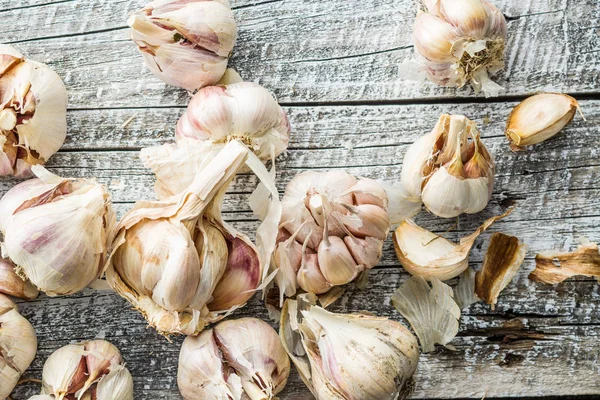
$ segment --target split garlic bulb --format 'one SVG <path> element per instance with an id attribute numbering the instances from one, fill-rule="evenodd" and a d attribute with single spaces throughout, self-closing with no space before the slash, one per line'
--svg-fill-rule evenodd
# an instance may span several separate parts
<path id="1" fill-rule="evenodd" d="M 480 134 L 474 122 L 461 115 L 451 115 L 443 114 L 432 132 L 420 138 L 410 146 L 404 158 L 401 176 L 403 186 L 411 197 L 420 198 L 429 211 L 436 215 L 446 218 L 455 217 L 463 213 L 473 214 L 483 210 L 491 197 L 494 182 L 495 166 L 494 160 L 480 139 Z"/>
<path id="2" fill-rule="evenodd" d="M 221 215 L 221 202 L 229 184 L 244 163 L 249 152 L 246 147 L 236 141 L 232 141 L 223 147 L 220 153 L 197 172 L 191 185 L 181 194 L 160 202 L 140 201 L 124 216 L 118 225 L 112 253 L 107 271 L 107 280 L 112 287 L 144 314 L 150 324 L 163 334 L 180 333 L 190 335 L 199 333 L 207 324 L 221 319 L 227 311 L 241 306 L 250 298 L 261 283 L 266 256 L 261 257 L 257 248 L 248 238 L 223 221 Z"/>
<path id="3" fill-rule="evenodd" d="M 72 179 L 59 177 L 36 165 L 31 168 L 37 177 L 14 186 L 0 201 L 0 231 L 4 234 L 3 252 L 16 266 L 16 270 L 42 291 L 51 296 L 72 294 L 83 289 L 102 274 L 107 254 L 107 242 L 115 223 L 115 216 L 112 210 L 110 196 L 104 186 L 99 184 L 93 179 Z"/>
<path id="4" fill-rule="evenodd" d="M 45 163 L 62 145 L 66 137 L 66 118 L 67 96 L 66 89 L 60 77 L 46 65 L 25 59 L 23 55 L 11 46 L 0 44 L 0 176 L 13 175 L 20 177 L 29 177 L 31 165 Z"/>
<path id="5" fill-rule="evenodd" d="M 127 369 L 119 351 L 115 346 L 105 340 L 94 340 L 75 344 L 67 345 L 54 352 L 47 360 L 44 365 L 42 375 L 42 395 L 44 399 L 72 399 L 121 400 L 133 400 L 133 381 L 131 375 Z"/>
<path id="6" fill-rule="evenodd" d="M 487 0 L 422 0 L 423 10 L 419 12 L 415 22 L 413 36 L 417 57 L 422 63 L 428 79 L 441 86 L 462 87 L 469 82 L 476 92 L 483 91 L 486 97 L 497 96 L 502 87 L 492 81 L 487 74 L 494 74 L 504 68 L 504 54 L 507 35 L 507 24 L 502 12 Z"/>
<path id="7" fill-rule="evenodd" d="M 36 287 L 27 280 L 22 279 L 15 271 L 15 265 L 8 259 L 0 258 L 0 292 L 8 295 L 28 300 L 32 300 L 36 298 L 39 293 Z"/>
<path id="8" fill-rule="evenodd" d="M 378 182 L 365 178 L 357 178 L 345 172 L 336 170 L 327 172 L 302 172 L 289 182 L 282 200 L 282 213 L 279 233 L 273 259 L 275 265 L 279 270 L 275 278 L 282 296 L 292 297 L 300 286 L 304 291 L 319 294 L 327 292 L 331 287 L 348 283 L 355 279 L 361 272 L 375 266 L 381 257 L 383 243 L 390 230 L 390 220 L 387 213 L 388 198 L 386 192 Z"/>
<path id="9" fill-rule="evenodd" d="M 276 331 L 265 322 L 255 318 L 244 318 L 236 320 L 222 321 L 212 329 L 204 331 L 198 336 L 190 336 L 185 339 L 180 354 L 178 376 L 178 385 L 184 400 L 206 400 L 239 399 L 264 400 L 271 399 L 285 388 L 290 371 L 290 360 L 280 341 Z"/>
<path id="10" fill-rule="evenodd" d="M 6 296 L 0 294 L 0 399 L 4 399 L 8 397 L 18 382 L 22 374 L 29 366 L 35 357 L 37 349 L 37 338 L 34 330 L 31 324 L 19 313 L 16 305 Z"/>
<path id="11" fill-rule="evenodd" d="M 216 84 L 225 73 L 229 56 L 234 46 L 237 35 L 237 27 L 228 0 L 156 0 L 149 3 L 141 10 L 131 15 L 127 22 L 131 29 L 131 38 L 137 45 L 151 71 L 159 78 L 168 84 L 180 87 L 192 91 L 205 86 Z"/>
<path id="12" fill-rule="evenodd" d="M 401 323 L 380 317 L 360 314 L 335 314 L 313 305 L 302 295 L 296 300 L 287 299 L 282 311 L 280 329 L 280 337 L 285 348 L 296 367 L 302 379 L 317 400 L 349 400 L 362 399 L 385 400 L 405 399 L 413 389 L 412 376 L 416 370 L 419 357 L 417 338 Z"/>

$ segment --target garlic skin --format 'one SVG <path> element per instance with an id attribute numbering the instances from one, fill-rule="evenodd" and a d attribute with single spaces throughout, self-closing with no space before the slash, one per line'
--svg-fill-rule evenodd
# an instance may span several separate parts
<path id="1" fill-rule="evenodd" d="M 345 172 L 336 170 L 325 172 L 308 171 L 299 174 L 289 182 L 282 200 L 282 211 L 279 233 L 273 259 L 273 267 L 279 269 L 275 279 L 280 291 L 281 303 L 284 295 L 291 298 L 299 287 L 307 292 L 322 294 L 337 285 L 343 285 L 356 279 L 361 272 L 375 266 L 381 258 L 383 243 L 390 230 L 390 222 L 387 212 L 387 194 L 381 185 L 373 180 L 365 178 L 357 178 Z"/>
<path id="2" fill-rule="evenodd" d="M 150 325 L 165 335 L 176 333 L 191 335 L 198 334 L 207 324 L 220 320 L 230 311 L 245 304 L 262 282 L 266 256 L 248 238 L 223 221 L 221 215 L 221 205 L 223 197 L 231 181 L 244 164 L 249 153 L 246 147 L 237 141 L 231 141 L 203 168 L 198 170 L 192 183 L 185 191 L 164 201 L 139 201 L 119 222 L 107 270 L 107 281 L 120 295 L 129 301 L 144 314 Z"/>
<path id="3" fill-rule="evenodd" d="M 0 176 L 12 175 L 23 178 L 31 176 L 31 166 L 45 163 L 62 145 L 66 137 L 66 119 L 67 93 L 64 84 L 59 76 L 46 65 L 27 59 L 15 49 L 8 45 L 0 44 Z"/>
<path id="4" fill-rule="evenodd" d="M 102 340 L 94 340 L 65 346 L 55 351 L 45 362 L 42 374 L 42 388 L 41 395 L 53 396 L 57 399 L 74 398 L 91 398 L 99 400 L 133 400 L 133 381 L 129 372 L 124 366 L 124 362 L 118 349 L 109 342 Z"/>
<path id="5" fill-rule="evenodd" d="M 37 349 L 37 338 L 34 329 L 27 319 L 20 315 L 16 304 L 11 301 L 8 297 L 0 294 L 0 395 L 0 399 L 4 399 L 8 397 L 18 382 L 22 374 L 29 366 L 35 357 Z"/>
<path id="6" fill-rule="evenodd" d="M 494 183 L 495 163 L 488 150 L 481 141 L 479 131 L 474 122 L 461 115 L 453 115 L 443 114 L 433 130 L 413 143 L 409 148 L 404 158 L 401 175 L 404 188 L 410 198 L 419 198 L 430 212 L 444 218 L 452 218 L 464 213 L 477 213 L 484 209 L 491 197 Z"/>
<path id="7" fill-rule="evenodd" d="M 36 165 L 31 169 L 38 178 L 29 180 L 17 185 L 7 192 L 0 202 L 0 230 L 4 236 L 3 252 L 16 266 L 17 274 L 27 278 L 35 286 L 50 296 L 73 294 L 83 289 L 102 275 L 107 253 L 107 243 L 116 222 L 107 190 L 93 179 L 72 179 L 59 177 Z"/>
<path id="8" fill-rule="evenodd" d="M 300 295 L 297 300 L 286 299 L 282 312 L 280 328 L 280 338 L 304 382 L 317 400 L 343 400 L 366 399 L 383 400 L 404 399 L 411 393 L 413 385 L 412 376 L 416 370 L 419 357 L 418 343 L 415 336 L 400 323 L 386 318 L 360 314 L 334 314 L 314 305 L 304 295 Z"/>
<path id="9" fill-rule="evenodd" d="M 228 0 L 156 0 L 149 3 L 141 10 L 131 15 L 128 20 L 131 38 L 137 45 L 151 71 L 160 79 L 170 85 L 176 86 L 192 91 L 205 86 L 216 84 L 225 73 L 229 56 L 234 46 L 237 35 L 237 27 Z"/>
<path id="10" fill-rule="evenodd" d="M 542 93 L 530 97 L 521 102 L 513 109 L 508 118 L 505 134 L 509 141 L 511 149 L 515 151 L 523 150 L 525 146 L 536 144 L 546 140 L 552 137 L 558 133 L 567 125 L 572 121 L 577 110 L 579 110 L 579 103 L 572 97 L 564 94 L 556 93 Z"/>
<path id="11" fill-rule="evenodd" d="M 15 271 L 15 265 L 8 259 L 0 258 L 0 292 L 11 296 L 28 300 L 33 300 L 38 296 L 39 292 L 37 288 L 27 280 L 23 280 Z"/>
<path id="12" fill-rule="evenodd" d="M 477 93 L 481 91 L 488 97 L 497 96 L 502 87 L 492 81 L 489 77 L 504 68 L 504 54 L 507 37 L 507 24 L 502 12 L 487 0 L 427 0 L 422 3 L 413 28 L 413 37 L 416 56 L 429 80 L 441 86 L 462 87 L 469 82 Z"/>
<path id="13" fill-rule="evenodd" d="M 242 318 L 220 322 L 212 329 L 204 331 L 198 336 L 190 336 L 185 339 L 180 353 L 178 375 L 178 385 L 183 398 L 187 400 L 249 399 L 254 400 L 273 399 L 285 387 L 290 371 L 290 360 L 280 341 L 276 331 L 265 322 L 255 318 Z"/>

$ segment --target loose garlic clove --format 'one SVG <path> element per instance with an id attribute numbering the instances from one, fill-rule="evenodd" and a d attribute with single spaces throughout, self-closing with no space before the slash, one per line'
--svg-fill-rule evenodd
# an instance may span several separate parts
<path id="1" fill-rule="evenodd" d="M 278 269 L 275 280 L 280 290 L 280 301 L 282 305 L 284 296 L 292 297 L 300 287 L 304 291 L 323 294 L 333 286 L 347 284 L 353 280 L 363 271 L 374 267 L 380 259 L 383 242 L 389 233 L 390 221 L 387 211 L 388 197 L 385 189 L 376 181 L 364 178 L 357 178 L 342 171 L 316 172 L 309 171 L 299 174 L 288 184 L 282 202 L 282 211 L 280 225 L 281 233 L 277 240 L 276 255 L 273 259 L 272 270 Z M 298 250 L 302 251 L 298 264 Z"/>
<path id="2" fill-rule="evenodd" d="M 131 15 L 128 21 L 132 40 L 136 43 L 147 65 L 156 76 L 168 84 L 181 87 L 191 91 L 217 83 L 225 73 L 228 59 L 236 40 L 237 28 L 228 0 L 211 0 L 207 1 L 187 0 L 156 0 L 149 3 L 141 10 Z"/>
<path id="3" fill-rule="evenodd" d="M 0 398 L 4 399 L 8 397 L 18 382 L 22 374 L 29 366 L 35 357 L 37 349 L 37 338 L 33 327 L 24 317 L 19 314 L 17 306 L 7 297 L 0 294 L 0 393 Z"/>
<path id="4" fill-rule="evenodd" d="M 64 84 L 58 75 L 47 66 L 27 59 L 12 47 L 0 44 L 0 125 L 0 176 L 13 175 L 20 177 L 28 177 L 31 173 L 31 165 L 44 164 L 62 145 L 66 137 L 66 119 L 67 93 Z"/>
<path id="5" fill-rule="evenodd" d="M 212 329 L 204 331 L 198 336 L 186 338 L 182 346 L 179 359 L 178 382 L 179 390 L 185 400 L 208 400 L 235 399 L 266 400 L 273 399 L 286 385 L 290 370 L 290 361 L 274 329 L 263 321 L 253 318 L 244 318 L 236 320 L 230 320 L 219 323 Z"/>
<path id="6" fill-rule="evenodd" d="M 546 140 L 552 137 L 558 133 L 567 125 L 572 121 L 577 110 L 579 110 L 579 105 L 573 97 L 564 94 L 556 93 L 542 93 L 530 97 L 518 104 L 512 111 L 508 118 L 507 125 L 505 133 L 510 143 L 511 149 L 516 151 L 523 150 L 524 146 L 536 144 Z"/>
<path id="7" fill-rule="evenodd" d="M 8 295 L 28 300 L 32 300 L 36 298 L 39 293 L 36 287 L 30 282 L 19 277 L 15 271 L 15 265 L 8 259 L 4 259 L 0 258 L 0 292 Z"/>
<path id="8" fill-rule="evenodd" d="M 107 243 L 115 224 L 115 217 L 107 190 L 93 179 L 76 179 L 62 178 L 52 174 L 40 166 L 35 166 L 31 169 L 39 177 L 15 186 L 0 200 L 0 230 L 4 236 L 3 251 L 16 266 L 17 273 L 25 277 L 40 290 L 51 296 L 73 294 L 83 289 L 103 274 L 107 251 Z"/>
<path id="9" fill-rule="evenodd" d="M 300 295 L 297 300 L 288 299 L 283 307 L 280 326 L 280 339 L 297 368 L 302 379 L 317 400 L 375 399 L 380 400 L 404 399 L 412 391 L 412 376 L 416 369 L 419 356 L 417 340 L 411 332 L 400 323 L 384 318 L 359 314 L 335 314 L 313 305 L 315 301 L 309 302 L 305 295 Z"/>
<path id="10" fill-rule="evenodd" d="M 463 213 L 476 213 L 484 209 L 491 197 L 494 183 L 495 163 L 489 152 L 481 141 L 479 132 L 474 123 L 463 116 L 443 114 L 432 132 L 415 141 L 409 148 L 404 159 L 401 177 L 403 187 L 411 198 L 420 198 L 429 211 L 441 217 L 448 218 L 457 216 Z"/>
<path id="11" fill-rule="evenodd" d="M 129 372 L 124 366 L 124 362 L 119 351 L 115 346 L 104 340 L 94 340 L 65 346 L 52 353 L 45 363 L 42 374 L 42 395 L 50 395 L 58 399 L 71 398 L 87 398 L 84 396 L 94 396 L 98 400 L 133 400 L 133 381 Z"/>

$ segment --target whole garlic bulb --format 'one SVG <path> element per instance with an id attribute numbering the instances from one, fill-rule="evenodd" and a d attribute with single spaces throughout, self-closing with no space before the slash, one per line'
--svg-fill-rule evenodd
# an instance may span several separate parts
<path id="1" fill-rule="evenodd" d="M 493 74 L 504 68 L 504 55 L 507 32 L 506 21 L 501 11 L 487 0 L 422 0 L 423 10 L 419 12 L 414 25 L 413 37 L 418 60 L 422 62 L 428 79 L 439 85 L 461 87 L 470 82 L 476 92 L 483 91 L 486 97 L 497 96 L 502 87 L 492 81 L 487 74 Z"/>
<path id="2" fill-rule="evenodd" d="M 451 115 L 443 114 L 432 132 L 420 138 L 410 146 L 404 158 L 401 176 L 404 189 L 413 197 L 420 198 L 425 206 L 434 214 L 447 219 L 464 213 L 476 213 L 484 209 L 491 197 L 494 182 L 495 166 L 494 160 L 480 139 L 480 134 L 474 122 L 461 115 Z"/>
<path id="3" fill-rule="evenodd" d="M 156 0 L 150 2 L 141 10 L 131 15 L 127 23 L 131 28 L 131 38 L 137 45 L 151 71 L 159 78 L 168 84 L 180 87 L 192 91 L 205 86 L 216 84 L 225 73 L 229 56 L 234 46 L 237 35 L 237 27 L 228 0 Z"/>
<path id="4" fill-rule="evenodd" d="M 232 141 L 223 147 L 221 152 L 196 173 L 194 180 L 188 188 L 179 195 L 160 202 L 140 201 L 119 222 L 107 271 L 107 280 L 114 289 L 142 312 L 152 326 L 163 334 L 180 333 L 190 335 L 199 333 L 206 324 L 220 320 L 227 311 L 243 305 L 253 294 L 261 283 L 264 263 L 256 247 L 248 238 L 223 221 L 221 215 L 221 202 L 229 184 L 244 163 L 248 154 L 248 149 L 237 141 Z"/>
<path id="5" fill-rule="evenodd" d="M 83 399 L 89 398 L 99 400 L 133 400 L 133 381 L 131 375 L 127 369 L 119 351 L 115 346 L 105 340 L 95 340 L 75 344 L 67 345 L 54 352 L 47 360 L 44 365 L 42 375 L 42 395 L 48 396 L 44 398 L 68 399 L 72 398 Z"/>
<path id="6" fill-rule="evenodd" d="M 0 399 L 4 399 L 8 397 L 18 382 L 20 377 L 29 366 L 35 357 L 37 349 L 37 338 L 34 330 L 32 326 L 24 317 L 19 314 L 17 306 L 6 296 L 0 294 Z"/>
<path id="7" fill-rule="evenodd" d="M 282 200 L 282 212 L 279 235 L 273 258 L 274 264 L 280 270 L 275 278 L 279 287 L 281 296 L 294 296 L 298 287 L 308 292 L 319 294 L 327 292 L 331 287 L 348 283 L 355 279 L 362 271 L 374 267 L 381 257 L 383 243 L 390 230 L 390 222 L 387 212 L 388 197 L 381 185 L 373 180 L 365 178 L 357 178 L 345 172 L 335 170 L 327 172 L 318 172 L 308 171 L 299 174 L 289 182 Z"/>
<path id="8" fill-rule="evenodd" d="M 188 336 L 183 343 L 179 358 L 178 385 L 184 400 L 252 399 L 256 400 L 271 399 L 285 388 L 290 371 L 290 360 L 280 341 L 276 331 L 264 321 L 254 318 L 243 318 L 221 322 L 212 329 L 204 331 L 198 336 Z"/>
<path id="9" fill-rule="evenodd" d="M 72 294 L 83 289 L 102 274 L 107 254 L 107 243 L 116 222 L 107 190 L 93 179 L 76 179 L 62 178 L 50 173 L 39 165 L 31 168 L 37 177 L 14 186 L 0 201 L 0 231 L 4 234 L 3 252 L 16 266 L 17 273 L 25 277 L 39 289 L 51 296 Z"/>
<path id="10" fill-rule="evenodd" d="M 46 65 L 25 59 L 23 55 L 11 46 L 0 44 L 0 176 L 13 175 L 20 177 L 29 177 L 31 165 L 45 163 L 62 145 L 66 137 L 66 119 L 67 93 L 64 84 L 59 76 Z"/>
<path id="11" fill-rule="evenodd" d="M 302 379 L 317 400 L 353 400 L 358 399 L 391 400 L 406 398 L 412 390 L 413 384 L 412 376 L 416 370 L 419 357 L 418 343 L 414 335 L 401 323 L 380 317 L 360 314 L 334 314 L 310 303 L 314 303 L 302 295 L 296 300 L 287 299 L 281 314 L 280 337 L 285 348 L 296 367 Z"/>

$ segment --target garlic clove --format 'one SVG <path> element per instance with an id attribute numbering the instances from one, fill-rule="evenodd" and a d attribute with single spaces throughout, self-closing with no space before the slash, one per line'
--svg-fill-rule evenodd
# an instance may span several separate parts
<path id="1" fill-rule="evenodd" d="M 390 221 L 386 210 L 382 207 L 370 204 L 363 204 L 348 208 L 350 212 L 358 217 L 363 223 L 359 226 L 354 226 L 351 224 L 346 225 L 349 231 L 354 235 L 361 237 L 373 237 L 379 239 L 385 239 L 389 233 L 390 225 Z"/>
<path id="2" fill-rule="evenodd" d="M 128 369 L 121 365 L 112 368 L 106 376 L 98 382 L 96 392 L 96 400 L 129 400 L 133 399 L 133 379 Z"/>
<path id="3" fill-rule="evenodd" d="M 28 300 L 32 300 L 36 298 L 39 293 L 36 287 L 30 282 L 19 277 L 15 271 L 15 265 L 9 260 L 0 258 L 0 292 L 8 295 Z"/>
<path id="4" fill-rule="evenodd" d="M 564 94 L 556 93 L 542 93 L 530 97 L 521 102 L 514 108 L 509 116 L 505 133 L 510 143 L 513 150 L 518 150 L 525 146 L 536 144 L 548 139 L 552 137 L 562 130 L 566 125 L 570 123 L 579 107 L 577 101 L 572 97 Z"/>
<path id="5" fill-rule="evenodd" d="M 416 50 L 428 60 L 443 63 L 450 63 L 456 61 L 452 51 L 454 44 L 459 38 L 455 29 L 452 25 L 440 18 L 434 15 L 426 13 L 422 13 L 417 16 L 414 27 L 413 38 Z"/>
<path id="6" fill-rule="evenodd" d="M 583 242 L 574 252 L 547 251 L 536 255 L 536 266 L 535 270 L 531 272 L 528 278 L 533 281 L 551 284 L 556 284 L 574 276 L 582 276 L 593 277 L 600 281 L 600 253 L 597 244 L 583 240 Z"/>
<path id="7" fill-rule="evenodd" d="M 345 236 L 343 240 L 350 253 L 359 266 L 363 266 L 376 265 L 381 257 L 383 245 L 383 241 L 374 237 L 367 237 L 363 239 L 349 236 Z"/>
<path id="8" fill-rule="evenodd" d="M 332 285 L 343 285 L 355 279 L 360 271 L 358 266 L 351 255 L 343 240 L 336 236 L 332 236 L 323 240 L 319 246 L 318 251 L 318 263 L 324 278 Z"/>
<path id="9" fill-rule="evenodd" d="M 307 254 L 297 273 L 297 285 L 305 291 L 310 293 L 321 294 L 327 292 L 332 286 L 324 276 L 319 267 L 318 254 Z"/>
<path id="10" fill-rule="evenodd" d="M 487 10 L 484 4 L 481 0 L 439 0 L 440 6 L 440 11 L 445 20 L 458 29 L 461 35 L 478 39 L 484 38 L 490 25 Z"/>
<path id="11" fill-rule="evenodd" d="M 379 182 L 368 178 L 362 178 L 347 191 L 354 197 L 354 203 L 358 205 L 363 205 L 368 204 L 384 208 L 388 206 L 388 195 L 386 191 Z"/>

